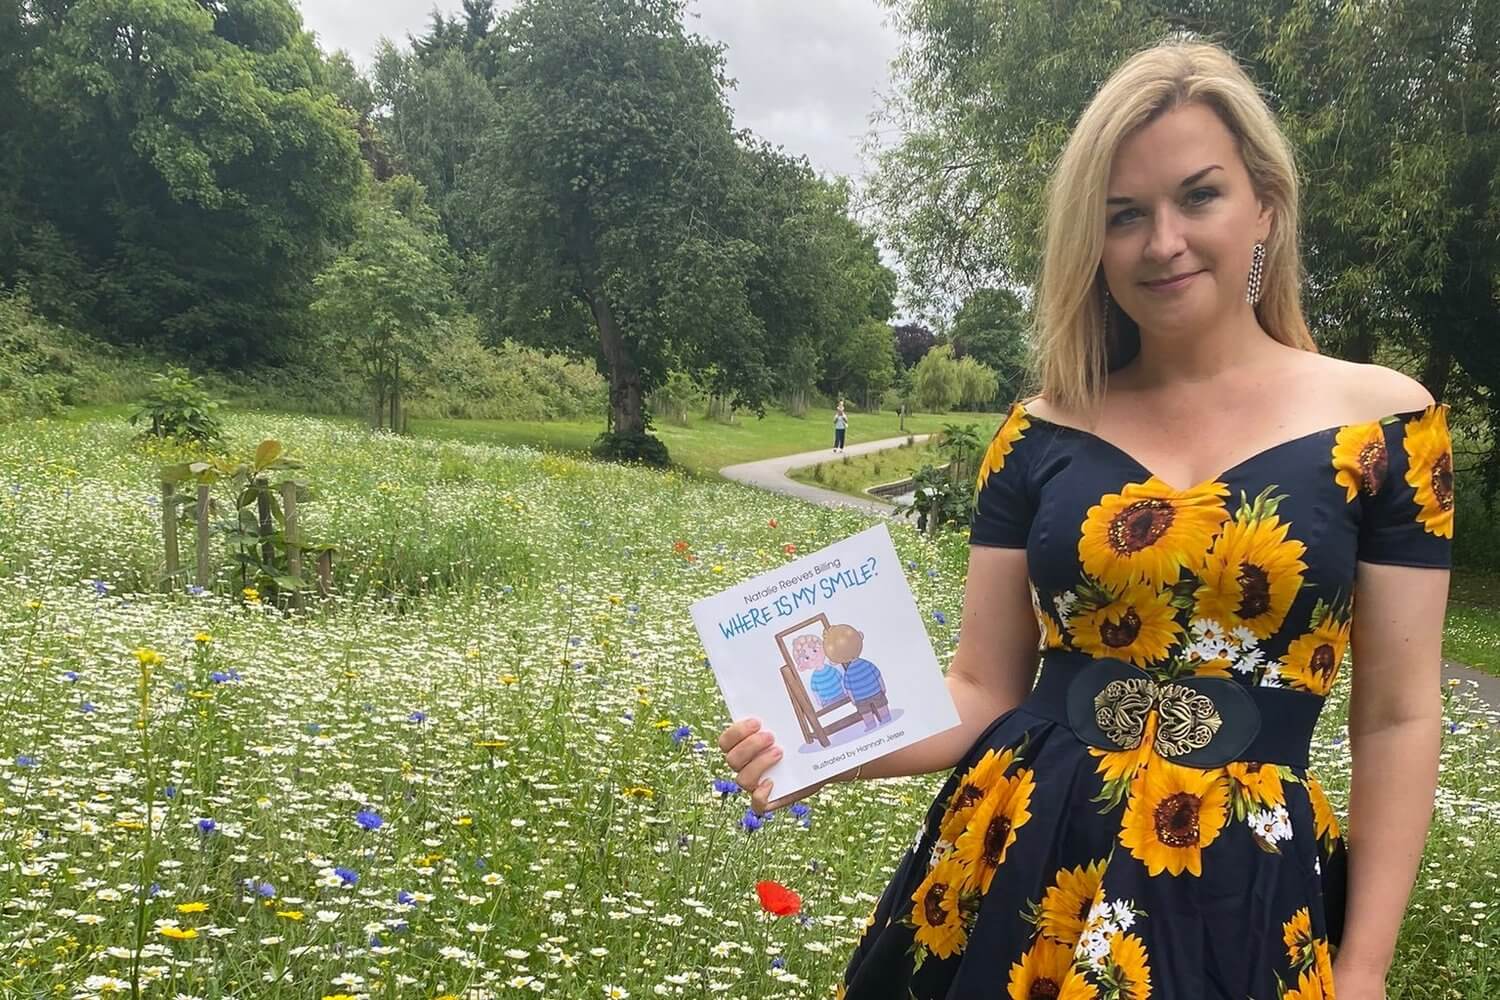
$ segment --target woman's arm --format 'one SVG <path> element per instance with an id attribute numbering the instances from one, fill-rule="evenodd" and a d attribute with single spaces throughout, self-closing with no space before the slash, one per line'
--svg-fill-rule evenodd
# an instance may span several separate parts
<path id="1" fill-rule="evenodd" d="M 1352 638 L 1353 658 L 1351 706 L 1348 725 L 1353 756 L 1348 837 L 1350 869 L 1346 926 L 1334 970 L 1338 995 L 1355 1000 L 1381 996 L 1429 828 L 1437 779 L 1441 726 L 1440 668 L 1442 628 L 1449 584 L 1448 570 L 1357 563 Z"/>

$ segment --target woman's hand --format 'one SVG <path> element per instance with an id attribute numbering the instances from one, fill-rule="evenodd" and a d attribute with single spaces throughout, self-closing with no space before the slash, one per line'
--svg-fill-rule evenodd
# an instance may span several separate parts
<path id="1" fill-rule="evenodd" d="M 774 801 L 770 799 L 773 783 L 764 778 L 765 772 L 782 758 L 782 749 L 775 744 L 773 734 L 762 730 L 758 719 L 748 718 L 733 723 L 720 734 L 718 743 L 741 788 L 751 793 L 751 808 L 758 815 L 810 796 L 822 787 L 825 782 L 804 790 L 798 794 Z"/>

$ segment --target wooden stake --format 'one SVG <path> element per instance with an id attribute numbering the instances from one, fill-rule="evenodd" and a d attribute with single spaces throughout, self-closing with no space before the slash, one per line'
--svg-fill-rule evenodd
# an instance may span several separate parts
<path id="1" fill-rule="evenodd" d="M 195 579 L 197 586 L 207 589 L 210 584 L 209 544 L 209 509 L 210 489 L 207 484 L 199 484 L 195 512 L 195 554 L 196 558 Z"/>
<path id="2" fill-rule="evenodd" d="M 283 506 L 288 575 L 301 580 L 302 562 L 297 505 L 297 488 L 295 482 L 287 481 L 280 484 L 280 490 Z M 301 588 L 292 593 L 291 604 L 295 609 L 301 610 L 303 606 Z"/>
<path id="3" fill-rule="evenodd" d="M 176 484 L 168 481 L 161 483 L 162 526 L 165 549 L 165 578 L 164 589 L 170 592 L 175 589 L 179 565 L 179 553 L 177 529 L 177 512 L 175 500 Z"/>

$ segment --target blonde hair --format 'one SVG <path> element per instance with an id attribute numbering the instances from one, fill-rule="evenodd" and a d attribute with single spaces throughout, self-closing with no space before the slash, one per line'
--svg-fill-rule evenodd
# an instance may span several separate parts
<path id="1" fill-rule="evenodd" d="M 1254 310 L 1263 329 L 1283 344 L 1316 352 L 1300 302 L 1299 193 L 1293 150 L 1254 83 L 1228 52 L 1215 44 L 1170 41 L 1137 53 L 1117 69 L 1090 101 L 1073 130 L 1048 185 L 1041 272 L 1035 308 L 1033 382 L 1054 407 L 1093 414 L 1102 400 L 1107 374 L 1130 359 L 1138 348 L 1139 327 L 1112 302 L 1107 334 L 1104 319 L 1105 285 L 1101 269 L 1108 178 L 1115 153 L 1128 135 L 1174 108 L 1197 101 L 1214 111 L 1234 137 L 1257 196 L 1273 210 L 1273 223 L 1266 245 L 1261 300 Z"/>

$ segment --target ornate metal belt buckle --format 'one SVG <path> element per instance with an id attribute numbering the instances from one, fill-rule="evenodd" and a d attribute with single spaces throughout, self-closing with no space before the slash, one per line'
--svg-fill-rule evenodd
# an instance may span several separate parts
<path id="1" fill-rule="evenodd" d="M 1140 748 L 1153 710 L 1157 721 L 1151 739 L 1154 753 L 1186 766 L 1215 767 L 1236 759 L 1255 738 L 1260 728 L 1259 714 L 1251 698 L 1236 682 L 1222 678 L 1191 678 L 1159 682 L 1144 671 L 1124 661 L 1101 658 L 1082 668 L 1068 689 L 1067 710 L 1070 725 L 1086 744 L 1113 752 Z"/>

